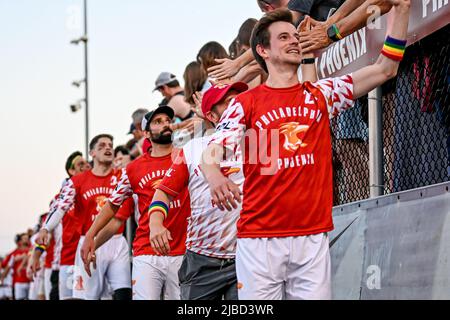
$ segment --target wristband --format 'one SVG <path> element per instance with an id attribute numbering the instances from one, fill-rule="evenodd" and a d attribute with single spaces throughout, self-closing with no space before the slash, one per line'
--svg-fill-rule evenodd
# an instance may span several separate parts
<path id="1" fill-rule="evenodd" d="M 301 60 L 301 64 L 315 64 L 315 60 L 317 59 L 314 58 L 306 58 Z"/>
<path id="2" fill-rule="evenodd" d="M 168 214 L 169 208 L 166 203 L 165 203 L 161 201 L 154 201 L 156 202 L 152 202 L 149 208 L 148 213 L 149 216 L 154 213 L 156 212 L 160 212 L 164 214 L 165 218 L 167 218 Z"/>
<path id="3" fill-rule="evenodd" d="M 407 41 L 405 40 L 400 40 L 387 36 L 383 48 L 381 52 L 386 57 L 395 61 L 401 61 L 403 58 L 406 49 L 406 45 Z"/>
<path id="4" fill-rule="evenodd" d="M 343 37 L 342 35 L 341 35 L 339 30 L 336 24 L 334 24 L 330 26 L 327 31 L 327 36 L 334 42 L 336 42 L 344 38 Z"/>
<path id="5" fill-rule="evenodd" d="M 35 249 L 36 251 L 40 251 L 42 253 L 46 251 L 46 246 L 42 245 L 36 244 Z"/>

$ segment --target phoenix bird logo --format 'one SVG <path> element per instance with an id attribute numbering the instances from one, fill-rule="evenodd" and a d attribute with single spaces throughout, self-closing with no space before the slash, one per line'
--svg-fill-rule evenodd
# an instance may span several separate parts
<path id="1" fill-rule="evenodd" d="M 103 196 L 100 196 L 96 198 L 97 207 L 96 208 L 97 212 L 99 213 L 103 207 L 106 203 L 107 201 L 107 197 Z"/>
<path id="2" fill-rule="evenodd" d="M 156 190 L 162 181 L 162 179 L 161 179 L 154 181 L 152 184 L 152 188 Z"/>
<path id="3" fill-rule="evenodd" d="M 302 141 L 298 136 L 299 133 L 305 133 L 310 127 L 306 125 L 301 125 L 296 122 L 289 122 L 291 123 L 286 123 L 280 126 L 280 133 L 283 134 L 285 138 L 284 147 L 286 150 L 294 152 L 295 151 L 302 147 L 302 148 L 308 145 Z"/>
<path id="4" fill-rule="evenodd" d="M 236 173 L 240 172 L 240 168 L 226 167 L 222 167 L 221 170 L 222 174 L 226 177 L 228 177 L 235 173 Z"/>

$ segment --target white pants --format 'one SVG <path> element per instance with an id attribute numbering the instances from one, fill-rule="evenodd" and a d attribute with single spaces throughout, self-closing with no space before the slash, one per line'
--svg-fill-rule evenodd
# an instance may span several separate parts
<path id="1" fill-rule="evenodd" d="M 139 256 L 133 258 L 133 300 L 161 300 L 161 296 L 165 300 L 180 300 L 180 291 L 178 273 L 184 256 L 149 256 Z"/>
<path id="2" fill-rule="evenodd" d="M 59 299 L 62 300 L 69 300 L 73 298 L 73 281 L 74 267 L 73 265 L 71 266 L 60 266 L 59 277 Z"/>
<path id="3" fill-rule="evenodd" d="M 33 279 L 29 284 L 28 295 L 28 300 L 39 300 L 39 298 L 45 294 L 44 289 L 44 276 L 45 272 L 43 268 L 41 268 L 36 274 Z"/>
<path id="4" fill-rule="evenodd" d="M 91 277 L 87 276 L 81 256 L 81 248 L 84 241 L 84 236 L 81 237 L 78 246 L 75 261 L 73 291 L 73 296 L 75 299 L 96 300 L 100 299 L 108 283 L 113 291 L 124 288 L 131 288 L 131 275 L 129 253 L 128 245 L 125 238 L 121 235 L 115 235 L 96 251 L 96 270 L 91 264 Z"/>
<path id="5" fill-rule="evenodd" d="M 43 284 L 44 282 L 44 288 L 45 298 L 46 300 L 50 300 L 50 293 L 52 288 L 51 279 L 51 275 L 53 270 L 50 268 L 46 268 L 44 271 L 44 279 Z"/>
<path id="6" fill-rule="evenodd" d="M 331 270 L 328 234 L 319 234 L 310 236 L 279 238 L 254 238 L 237 239 L 236 268 L 238 283 L 238 292 L 239 300 L 327 300 L 331 299 Z"/>
<path id="7" fill-rule="evenodd" d="M 5 299 L 11 299 L 12 297 L 12 290 L 11 286 L 6 285 L 1 287 L 0 288 L 0 300 Z"/>
<path id="8" fill-rule="evenodd" d="M 15 300 L 24 300 L 28 298 L 30 285 L 29 283 L 16 283 L 14 286 L 14 296 Z"/>

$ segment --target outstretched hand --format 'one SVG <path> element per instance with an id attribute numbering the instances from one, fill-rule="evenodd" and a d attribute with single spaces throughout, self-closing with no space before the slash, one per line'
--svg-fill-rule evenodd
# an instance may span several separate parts
<path id="1" fill-rule="evenodd" d="M 226 58 L 222 58 L 224 59 L 215 59 L 215 60 L 218 64 L 209 68 L 208 69 L 208 75 L 211 77 L 216 79 L 220 81 L 225 79 L 230 78 L 237 74 L 240 68 L 238 62 L 235 61 L 237 60 L 233 60 Z"/>
<path id="2" fill-rule="evenodd" d="M 298 30 L 300 34 L 300 43 L 303 55 L 309 54 L 314 52 L 314 51 L 328 47 L 333 41 L 328 37 L 327 31 L 330 25 L 326 22 L 320 22 L 315 20 L 308 16 L 307 15 L 299 26 Z"/>

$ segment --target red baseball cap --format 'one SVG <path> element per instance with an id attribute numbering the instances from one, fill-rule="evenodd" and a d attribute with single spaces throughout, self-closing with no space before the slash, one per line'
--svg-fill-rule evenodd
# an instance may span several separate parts
<path id="1" fill-rule="evenodd" d="M 230 85 L 226 84 L 220 84 L 212 86 L 211 88 L 204 93 L 202 101 L 202 111 L 204 115 L 213 108 L 216 104 L 220 102 L 230 90 L 235 90 L 240 93 L 244 92 L 248 90 L 248 85 L 242 82 L 237 82 Z"/>

